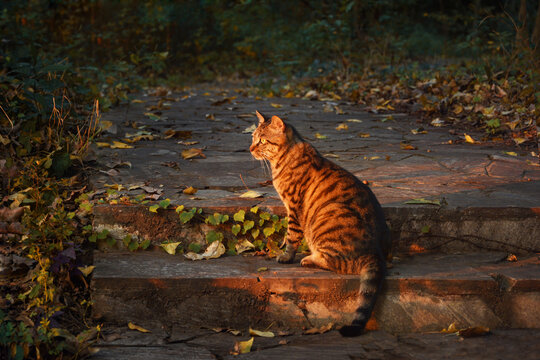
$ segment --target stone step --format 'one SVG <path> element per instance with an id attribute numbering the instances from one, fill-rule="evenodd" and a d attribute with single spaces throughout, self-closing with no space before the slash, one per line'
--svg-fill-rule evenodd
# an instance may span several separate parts
<path id="1" fill-rule="evenodd" d="M 299 267 L 298 261 L 291 265 L 277 264 L 274 259 L 251 256 L 226 256 L 214 260 L 194 261 L 160 252 L 144 251 L 135 253 L 113 252 L 96 252 L 94 256 L 94 269 L 92 283 L 93 317 L 108 324 L 125 326 L 130 321 L 140 325 L 160 323 L 163 327 L 212 327 L 244 330 L 248 328 L 280 330 L 300 332 L 304 329 L 321 327 L 333 323 L 335 327 L 349 323 L 353 317 L 359 283 L 359 279 L 352 275 L 339 275 L 327 271 Z M 380 329 L 394 333 L 438 331 L 455 322 L 458 328 L 481 325 L 491 328 L 540 328 L 540 258 L 536 255 L 520 257 L 514 262 L 507 261 L 504 253 L 485 252 L 462 254 L 424 254 L 394 259 L 372 317 L 368 325 L 370 329 Z"/>
<path id="2" fill-rule="evenodd" d="M 499 251 L 518 254 L 528 254 L 540 252 L 540 208 L 528 207 L 460 207 L 425 205 L 401 205 L 397 206 L 385 205 L 384 209 L 388 223 L 392 231 L 393 251 L 394 255 L 428 252 L 455 253 L 486 251 Z M 181 242 L 185 249 L 193 241 L 205 247 L 205 232 L 209 231 L 209 227 L 190 223 L 183 225 L 173 209 L 158 209 L 157 213 L 150 212 L 147 205 L 112 205 L 105 204 L 94 206 L 94 228 L 98 231 L 106 229 L 119 240 L 129 234 L 140 240 L 150 239 L 155 246 L 165 242 Z M 279 199 L 253 199 L 229 198 L 208 202 L 192 201 L 184 206 L 204 207 L 205 213 L 210 214 L 217 212 L 231 215 L 242 208 L 247 212 L 253 206 L 259 206 L 261 210 L 285 216 L 285 210 Z"/>

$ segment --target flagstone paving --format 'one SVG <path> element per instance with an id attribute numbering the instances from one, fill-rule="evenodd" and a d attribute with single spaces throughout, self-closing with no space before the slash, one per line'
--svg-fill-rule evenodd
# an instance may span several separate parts
<path id="1" fill-rule="evenodd" d="M 312 100 L 297 98 L 257 98 L 233 87 L 205 85 L 175 93 L 144 96 L 102 115 L 106 129 L 99 142 L 110 144 L 117 140 L 134 148 L 93 147 L 97 166 L 89 179 L 97 195 L 112 187 L 121 195 L 150 197 L 154 200 L 171 199 L 171 203 L 230 214 L 256 205 L 283 216 L 285 210 L 271 185 L 269 169 L 251 157 L 249 150 L 255 109 L 267 115 L 278 115 L 295 126 L 320 152 L 367 182 L 381 203 L 392 231 L 394 261 L 374 315 L 378 329 L 355 339 L 342 339 L 336 331 L 314 335 L 302 335 L 302 328 L 323 324 L 325 314 L 333 316 L 340 311 L 328 311 L 332 295 L 345 314 L 352 305 L 341 301 L 357 289 L 357 279 L 318 270 L 300 268 L 298 263 L 281 266 L 269 259 L 237 256 L 197 263 L 150 251 L 136 253 L 96 252 L 92 287 L 95 318 L 105 321 L 104 338 L 94 359 L 152 358 L 221 359 L 229 358 L 236 342 L 250 339 L 246 326 L 287 328 L 280 316 L 289 317 L 290 332 L 270 339 L 255 337 L 252 352 L 241 356 L 254 359 L 361 359 L 534 358 L 539 351 L 540 296 L 538 254 L 540 250 L 540 169 L 536 154 L 499 143 L 482 143 L 482 133 L 468 133 L 476 143 L 464 142 L 464 134 L 447 127 L 426 126 L 406 114 L 376 114 L 365 112 L 361 106 L 334 99 Z M 94 229 L 106 229 L 119 238 L 129 233 L 158 245 L 164 241 L 205 243 L 204 232 L 183 228 L 172 208 L 151 214 L 146 206 L 119 203 L 94 205 Z M 482 325 L 492 327 L 492 335 L 460 340 L 459 336 L 435 333 L 456 320 L 463 326 Z M 139 322 L 153 331 L 145 334 L 127 328 L 127 321 Z M 263 194 L 260 198 L 240 198 L 249 189 Z M 190 196 L 182 192 L 190 186 L 199 190 Z M 506 260 L 509 253 L 518 254 L 516 263 Z M 253 272 L 262 266 L 270 268 L 268 273 Z M 199 155 L 186 160 L 186 150 Z M 295 314 L 307 324 L 294 324 Z M 240 336 L 227 332 L 234 325 Z M 266 309 L 268 318 L 261 318 L 260 309 Z M 524 327 L 529 329 L 498 329 L 502 327 Z M 263 299 L 253 296 L 260 289 Z M 227 301 L 232 295 L 238 302 Z"/>

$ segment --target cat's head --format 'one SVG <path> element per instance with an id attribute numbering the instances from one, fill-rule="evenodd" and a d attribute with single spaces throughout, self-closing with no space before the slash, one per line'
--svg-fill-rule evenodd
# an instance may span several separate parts
<path id="1" fill-rule="evenodd" d="M 269 119 L 257 111 L 255 112 L 259 120 L 259 124 L 252 136 L 252 145 L 250 146 L 250 150 L 253 156 L 258 160 L 269 160 L 271 161 L 277 157 L 283 152 L 288 150 L 291 145 L 295 143 L 292 128 L 286 124 L 277 116 L 273 116 Z"/>

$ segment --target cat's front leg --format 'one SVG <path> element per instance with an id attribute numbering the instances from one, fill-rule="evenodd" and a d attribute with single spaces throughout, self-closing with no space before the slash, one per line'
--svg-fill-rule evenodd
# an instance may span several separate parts
<path id="1" fill-rule="evenodd" d="M 292 263 L 294 260 L 296 252 L 302 240 L 303 236 L 303 232 L 297 220 L 294 216 L 289 216 L 289 220 L 286 239 L 286 245 L 285 252 L 277 257 L 277 261 L 280 263 Z"/>

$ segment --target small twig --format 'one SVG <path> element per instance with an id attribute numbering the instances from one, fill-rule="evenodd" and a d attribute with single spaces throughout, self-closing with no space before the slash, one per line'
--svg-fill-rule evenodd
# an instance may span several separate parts
<path id="1" fill-rule="evenodd" d="M 0 104 L 0 108 L 3 112 L 6 117 L 10 123 L 13 130 L 14 125 L 10 118 L 1 105 Z"/>
<path id="2" fill-rule="evenodd" d="M 250 190 L 244 181 L 244 180 L 241 174 L 239 174 L 241 180 L 247 190 L 250 191 Z"/>

